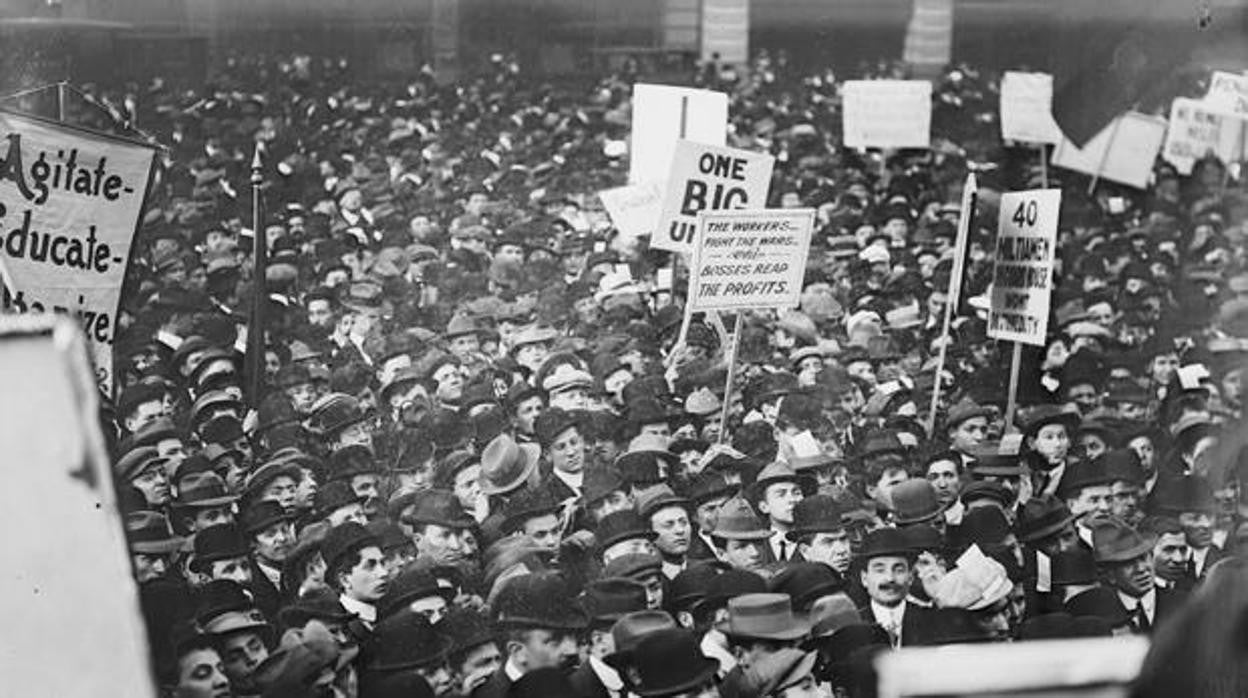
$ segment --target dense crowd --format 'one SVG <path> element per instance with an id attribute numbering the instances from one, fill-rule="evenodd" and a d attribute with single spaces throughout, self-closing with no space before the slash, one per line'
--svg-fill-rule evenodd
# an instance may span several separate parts
<path id="1" fill-rule="evenodd" d="M 743 314 L 735 385 L 726 391 L 726 335 L 714 318 L 696 317 L 680 342 L 687 278 L 666 276 L 671 258 L 614 229 L 594 194 L 626 182 L 631 71 L 578 87 L 544 85 L 501 56 L 484 76 L 442 86 L 427 72 L 402 85 L 347 78 L 344 63 L 299 58 L 235 60 L 204 89 L 184 93 L 156 84 L 135 91 L 140 125 L 166 146 L 125 293 L 116 351 L 115 472 L 154 662 L 163 688 L 176 697 L 872 696 L 875 656 L 899 647 L 1155 633 L 1198 601 L 1243 547 L 1238 479 L 1242 360 L 1248 348 L 1248 293 L 1243 226 L 1248 206 L 1236 169 L 1206 158 L 1186 177 L 1160 161 L 1143 193 L 1061 171 L 1044 172 L 1035 149 L 1000 142 L 994 77 L 963 66 L 945 72 L 934 90 L 933 149 L 882 154 L 841 148 L 837 74 L 801 74 L 780 55 L 760 55 L 745 69 L 703 68 L 694 81 L 731 94 L 728 144 L 777 156 L 768 205 L 818 210 L 799 308 Z M 991 276 L 998 192 L 1047 185 L 1064 188 L 1048 345 L 1024 350 L 1015 423 L 1004 422 L 1011 346 L 987 338 L 984 296 Z M 244 369 L 253 279 L 250 162 L 262 143 L 265 320 L 262 395 L 250 395 Z M 951 329 L 943 333 L 964 179 L 975 171 L 981 187 Z M 901 75 L 898 66 L 862 66 L 856 76 Z M 927 410 L 939 384 L 937 420 Z"/>

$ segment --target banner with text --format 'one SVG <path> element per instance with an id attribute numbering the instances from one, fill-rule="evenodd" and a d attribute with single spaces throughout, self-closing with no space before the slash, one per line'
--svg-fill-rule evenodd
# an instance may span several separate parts
<path id="1" fill-rule="evenodd" d="M 990 287 L 990 303 L 987 335 L 991 338 L 1041 346 L 1045 343 L 1053 283 L 1057 230 L 1061 201 L 1061 191 L 1056 189 L 1039 189 L 1030 191 L 1005 193 L 1001 196 L 998 235 L 994 263 L 993 281 Z"/>
<path id="2" fill-rule="evenodd" d="M 1239 160 L 1243 149 L 1242 134 L 1244 121 L 1222 116 L 1209 109 L 1201 101 L 1178 97 L 1172 104 L 1162 157 L 1173 165 L 1182 175 L 1190 175 L 1195 162 L 1212 153 L 1225 163 Z"/>
<path id="3" fill-rule="evenodd" d="M 1248 119 L 1248 75 L 1243 75 L 1221 71 L 1215 71 L 1210 80 L 1210 85 L 1203 104 L 1210 110 L 1221 115 L 1242 119 Z"/>
<path id="4" fill-rule="evenodd" d="M 638 237 L 652 234 L 659 217 L 663 200 L 663 193 L 658 183 L 648 182 L 639 184 L 628 185 L 600 191 L 598 195 L 612 222 L 621 233 L 629 237 Z"/>
<path id="5" fill-rule="evenodd" d="M 112 395 L 112 348 L 119 297 L 157 150 L 152 147 L 46 121 L 0 112 L 0 130 L 8 144 L 0 173 L 0 274 L 4 281 L 3 307 L 6 312 L 57 312 L 72 315 L 85 331 L 101 390 Z"/>
<path id="6" fill-rule="evenodd" d="M 750 0 L 703 0 L 701 22 L 701 60 L 706 61 L 716 61 L 722 64 L 742 65 L 748 62 L 749 54 Z"/>
<path id="7" fill-rule="evenodd" d="M 653 182 L 663 184 L 671 168 L 673 151 L 677 141 L 683 139 L 711 145 L 724 146 L 727 137 L 728 97 L 725 93 L 674 86 L 638 83 L 633 88 L 631 129 L 629 183 Z"/>
<path id="8" fill-rule="evenodd" d="M 711 146 L 683 140 L 677 143 L 659 223 L 649 241 L 652 248 L 692 254 L 695 247 L 698 213 L 705 210 L 718 210 L 760 208 L 765 206 L 774 164 L 774 156 L 729 148 Z"/>
<path id="9" fill-rule="evenodd" d="M 923 80 L 861 80 L 845 82 L 842 90 L 843 106 L 843 141 L 847 148 L 926 148 L 930 147 L 931 100 L 932 84 Z"/>
<path id="10" fill-rule="evenodd" d="M 704 211 L 698 214 L 698 242 L 693 255 L 689 296 L 694 312 L 744 309 L 791 308 L 799 304 L 808 253 L 816 215 L 814 209 L 766 209 L 739 211 Z"/>
<path id="11" fill-rule="evenodd" d="M 1053 79 L 1051 74 L 1005 71 L 1000 86 L 1000 113 L 1002 140 L 1018 142 L 1057 144 L 1062 140 L 1062 133 L 1051 112 L 1053 88 Z"/>
<path id="12" fill-rule="evenodd" d="M 1081 148 L 1064 138 L 1054 151 L 1052 163 L 1057 166 L 1141 189 L 1145 189 L 1164 139 L 1167 125 L 1165 119 L 1134 112 L 1127 112 L 1113 121 Z"/>

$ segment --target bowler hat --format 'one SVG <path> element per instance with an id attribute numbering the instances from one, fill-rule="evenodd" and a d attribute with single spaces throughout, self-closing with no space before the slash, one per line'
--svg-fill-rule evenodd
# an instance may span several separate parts
<path id="1" fill-rule="evenodd" d="M 844 507 L 830 495 L 818 494 L 803 499 L 794 506 L 793 515 L 793 525 L 787 535 L 789 540 L 795 542 L 804 535 L 815 533 L 828 533 L 844 530 L 845 526 L 843 518 L 845 512 Z"/>
<path id="2" fill-rule="evenodd" d="M 721 505 L 717 514 L 715 529 L 709 532 L 712 537 L 730 540 L 749 540 L 760 541 L 769 539 L 773 532 L 754 509 L 744 498 L 737 496 L 728 500 Z"/>
<path id="3" fill-rule="evenodd" d="M 1067 433 L 1073 437 L 1081 419 L 1079 412 L 1074 408 L 1051 404 L 1042 404 L 1020 413 L 1018 420 L 1018 425 L 1024 436 L 1031 437 L 1036 435 L 1042 427 L 1051 424 L 1060 424 L 1066 427 Z"/>
<path id="4" fill-rule="evenodd" d="M 728 482 L 722 473 L 710 470 L 705 470 L 692 478 L 685 490 L 686 495 L 693 506 L 697 507 L 719 497 L 728 497 L 736 490 L 736 486 Z"/>
<path id="5" fill-rule="evenodd" d="M 328 480 L 349 480 L 358 475 L 378 474 L 372 451 L 367 447 L 361 444 L 350 444 L 333 452 L 329 459 Z"/>
<path id="6" fill-rule="evenodd" d="M 581 603 L 592 623 L 611 625 L 630 613 L 646 610 L 647 606 L 646 587 L 640 582 L 632 579 L 619 577 L 605 577 L 588 583 L 581 597 Z"/>
<path id="7" fill-rule="evenodd" d="M 610 513 L 601 519 L 594 531 L 595 542 L 599 550 L 605 550 L 619 542 L 636 538 L 643 538 L 652 541 L 657 535 L 650 527 L 648 522 L 634 510 L 629 509 Z"/>
<path id="8" fill-rule="evenodd" d="M 451 648 L 451 640 L 437 631 L 423 615 L 409 612 L 385 618 L 377 624 L 373 638 L 364 657 L 364 667 L 369 671 L 386 672 L 436 667 L 445 661 Z"/>
<path id="9" fill-rule="evenodd" d="M 1098 564 L 1109 563 L 1121 563 L 1130 561 L 1152 551 L 1153 543 L 1123 521 L 1115 518 L 1098 521 L 1093 531 L 1093 550 L 1095 559 Z"/>
<path id="10" fill-rule="evenodd" d="M 161 417 L 141 428 L 120 443 L 118 450 L 123 453 L 127 452 L 137 446 L 157 446 L 160 441 L 170 439 L 177 439 L 181 440 L 184 438 L 183 431 L 170 419 L 166 417 Z"/>
<path id="11" fill-rule="evenodd" d="M 355 522 L 349 521 L 332 528 L 327 532 L 321 544 L 321 554 L 328 568 L 332 568 L 338 561 L 354 552 L 366 547 L 375 546 L 380 547 L 379 541 L 365 526 Z"/>
<path id="12" fill-rule="evenodd" d="M 440 583 L 437 577 L 425 567 L 418 565 L 409 565 L 390 581 L 384 596 L 378 605 L 378 610 L 383 618 L 394 615 L 412 602 L 424 598 L 437 596 L 443 598 L 449 603 L 455 599 L 455 590 L 447 584 Z"/>
<path id="13" fill-rule="evenodd" d="M 878 557 L 912 557 L 915 552 L 904 532 L 898 529 L 888 528 L 882 528 L 867 533 L 864 537 L 861 548 L 857 553 L 857 557 L 865 561 Z"/>
<path id="14" fill-rule="evenodd" d="M 185 543 L 185 539 L 172 533 L 166 516 L 155 512 L 143 510 L 127 513 L 125 523 L 126 533 L 130 549 L 134 552 L 143 554 L 164 555 L 170 554 L 182 548 Z"/>
<path id="15" fill-rule="evenodd" d="M 1097 581 L 1098 577 L 1095 561 L 1092 551 L 1080 544 L 1072 549 L 1057 552 L 1051 559 L 1051 579 L 1054 586 L 1063 586 L 1093 584 Z"/>
<path id="16" fill-rule="evenodd" d="M 577 414 L 557 407 L 552 407 L 542 412 L 534 422 L 534 429 L 539 442 L 545 447 L 549 447 L 558 436 L 569 429 L 580 427 L 581 424 Z"/>
<path id="17" fill-rule="evenodd" d="M 794 615 L 791 599 L 787 594 L 765 593 L 740 595 L 728 601 L 728 618 L 715 626 L 717 630 L 731 637 L 786 641 L 797 640 L 809 634 L 810 624 Z"/>
<path id="18" fill-rule="evenodd" d="M 652 397 L 640 397 L 628 403 L 626 413 L 628 421 L 635 425 L 642 426 L 651 424 L 668 423 L 680 415 L 681 411 L 672 409 L 656 398 Z"/>
<path id="19" fill-rule="evenodd" d="M 710 580 L 706 586 L 705 596 L 693 604 L 691 610 L 697 614 L 722 608 L 733 598 L 748 594 L 768 593 L 767 581 L 757 573 L 735 568 L 729 568 Z"/>
<path id="20" fill-rule="evenodd" d="M 1057 493 L 1060 497 L 1069 498 L 1077 497 L 1084 488 L 1110 485 L 1112 481 L 1103 460 L 1099 459 L 1077 463 L 1069 467 L 1059 482 Z"/>
<path id="21" fill-rule="evenodd" d="M 969 506 L 972 502 L 986 500 L 992 501 L 1003 507 L 1013 506 L 1014 494 L 999 482 L 990 480 L 980 480 L 968 483 L 960 490 L 959 499 L 963 505 Z"/>
<path id="22" fill-rule="evenodd" d="M 254 535 L 279 522 L 288 522 L 293 521 L 294 516 L 276 501 L 264 500 L 252 504 L 242 512 L 241 523 L 244 530 L 250 535 Z"/>
<path id="23" fill-rule="evenodd" d="M 678 628 L 655 630 L 645 635 L 626 653 L 618 653 L 615 665 L 620 668 L 621 676 L 629 690 L 644 698 L 677 694 L 693 690 L 714 680 L 719 667 L 718 662 L 703 655 L 698 645 L 698 638 L 690 631 Z"/>
<path id="24" fill-rule="evenodd" d="M 476 521 L 464 511 L 459 498 L 451 491 L 434 489 L 416 493 L 414 500 L 414 509 L 407 515 L 408 523 L 431 524 L 453 529 L 465 529 L 475 527 Z"/>
<path id="25" fill-rule="evenodd" d="M 828 637 L 836 633 L 841 629 L 861 622 L 861 616 L 855 604 L 845 592 L 838 592 L 816 599 L 810 609 L 809 618 L 812 623 L 811 639 Z"/>
<path id="26" fill-rule="evenodd" d="M 900 526 L 929 522 L 943 514 L 948 505 L 940 500 L 933 486 L 928 480 L 921 478 L 911 478 L 896 485 L 890 492 L 890 496 L 895 523 Z"/>
<path id="27" fill-rule="evenodd" d="M 1149 508 L 1155 513 L 1176 516 L 1186 512 L 1212 512 L 1216 506 L 1212 489 L 1207 479 L 1198 474 L 1162 476 L 1155 485 L 1153 493 L 1149 500 Z"/>
<path id="28" fill-rule="evenodd" d="M 493 625 L 485 614 L 472 608 L 465 608 L 455 607 L 450 610 L 440 623 L 440 630 L 452 640 L 451 654 L 456 654 L 469 650 L 489 642 L 495 642 L 497 638 L 497 632 Z"/>
<path id="29" fill-rule="evenodd" d="M 535 572 L 506 580 L 498 592 L 493 605 L 499 625 L 505 627 L 523 627 L 565 630 L 581 630 L 587 626 L 587 619 L 582 611 L 567 601 L 573 597 L 566 582 L 557 572 Z"/>
<path id="30" fill-rule="evenodd" d="M 1060 532 L 1074 521 L 1075 517 L 1061 500 L 1051 495 L 1040 495 L 1030 499 L 1021 507 L 1015 529 L 1019 541 L 1023 543 L 1031 543 L 1042 540 Z"/>
<path id="31" fill-rule="evenodd" d="M 357 504 L 361 501 L 346 481 L 331 481 L 318 489 L 313 499 L 313 515 L 317 518 L 326 518 L 335 511 L 351 504 Z"/>
<path id="32" fill-rule="evenodd" d="M 615 558 L 603 568 L 602 576 L 624 578 L 641 581 L 661 573 L 662 565 L 662 559 L 656 555 L 640 553 L 630 553 Z"/>
<path id="33" fill-rule="evenodd" d="M 310 620 L 318 620 L 336 623 L 345 623 L 355 617 L 340 604 L 337 596 L 328 590 L 323 590 L 310 593 L 297 599 L 280 610 L 278 614 L 278 621 L 283 628 L 302 627 Z"/>
<path id="34" fill-rule="evenodd" d="M 795 610 L 804 611 L 819 598 L 843 591 L 845 587 L 844 581 L 838 573 L 826 564 L 813 562 L 789 562 L 769 583 L 769 587 L 772 592 L 786 594 L 791 597 Z"/>
<path id="35" fill-rule="evenodd" d="M 582 496 L 583 502 L 587 507 L 591 507 L 614 492 L 624 492 L 625 488 L 624 481 L 613 468 L 605 467 L 589 467 L 584 474 Z"/>
<path id="36" fill-rule="evenodd" d="M 531 478 L 537 467 L 541 452 L 541 448 L 535 444 L 517 444 L 508 434 L 500 434 L 488 443 L 481 454 L 481 491 L 487 495 L 506 494 L 519 488 Z"/>
<path id="37" fill-rule="evenodd" d="M 584 695 L 575 688 L 571 682 L 568 673 L 560 667 L 544 667 L 528 671 L 508 688 L 507 698 L 579 698 Z"/>
<path id="38" fill-rule="evenodd" d="M 544 485 L 522 490 L 511 498 L 505 505 L 502 529 L 506 534 L 519 530 L 527 520 L 546 515 L 559 513 L 562 507 L 548 487 Z"/>
<path id="39" fill-rule="evenodd" d="M 665 607 L 672 612 L 687 610 L 694 604 L 705 597 L 708 587 L 712 580 L 730 568 L 725 563 L 712 559 L 710 560 L 694 561 L 670 580 L 664 598 Z"/>
<path id="40" fill-rule="evenodd" d="M 206 574 L 211 563 L 216 561 L 246 557 L 250 552 L 250 547 L 241 530 L 235 524 L 218 524 L 198 531 L 194 538 L 194 557 L 191 564 L 192 569 Z"/>
<path id="41" fill-rule="evenodd" d="M 294 462 L 283 460 L 271 460 L 250 473 L 244 482 L 242 490 L 245 499 L 254 499 L 259 497 L 265 487 L 278 477 L 286 476 L 298 483 L 302 477 L 301 468 Z"/>
<path id="42" fill-rule="evenodd" d="M 613 624 L 611 631 L 615 651 L 603 658 L 606 663 L 616 669 L 624 668 L 618 661 L 625 658 L 641 639 L 656 631 L 677 628 L 676 622 L 668 613 L 658 610 L 641 610 L 627 613 Z"/>

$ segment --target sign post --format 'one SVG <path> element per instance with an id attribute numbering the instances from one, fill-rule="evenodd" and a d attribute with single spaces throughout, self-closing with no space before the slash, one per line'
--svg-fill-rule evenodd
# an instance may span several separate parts
<path id="1" fill-rule="evenodd" d="M 1005 193 L 1001 200 L 987 333 L 990 338 L 1015 342 L 1007 402 L 1006 424 L 1012 423 L 1016 403 L 1022 344 L 1041 346 L 1045 343 L 1053 283 L 1058 218 L 1061 204 L 1061 191 L 1056 188 Z"/>
<path id="2" fill-rule="evenodd" d="M 735 311 L 734 329 L 726 353 L 728 363 L 721 424 L 726 424 L 736 372 L 736 362 L 742 326 L 742 312 L 752 309 L 795 307 L 799 305 L 805 266 L 815 222 L 815 211 L 811 209 L 771 209 L 739 211 L 702 211 L 697 215 L 698 236 L 692 259 L 688 302 L 689 313 L 700 311 L 712 312 Z M 723 443 L 727 430 L 721 428 L 719 442 Z"/>
<path id="3" fill-rule="evenodd" d="M 934 432 L 943 384 L 942 377 L 946 361 L 949 341 L 949 332 L 953 315 L 959 305 L 969 234 L 973 221 L 977 198 L 977 181 L 973 173 L 969 173 L 965 182 L 961 201 L 960 212 L 954 251 L 954 258 L 942 323 L 941 342 L 939 347 L 932 396 L 929 408 L 928 423 L 929 434 Z"/>

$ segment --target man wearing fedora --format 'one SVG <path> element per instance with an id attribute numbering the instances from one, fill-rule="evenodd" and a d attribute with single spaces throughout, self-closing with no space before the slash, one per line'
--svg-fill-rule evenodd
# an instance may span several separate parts
<path id="1" fill-rule="evenodd" d="M 577 694 L 586 698 L 618 698 L 625 687 L 618 671 L 603 660 L 616 651 L 612 629 L 616 623 L 630 614 L 647 610 L 646 589 L 641 583 L 625 578 L 603 578 L 591 582 L 582 594 L 580 601 L 589 619 L 589 645 L 587 659 L 568 677 Z"/>
<path id="2" fill-rule="evenodd" d="M 1093 533 L 1093 547 L 1095 559 L 1104 585 L 1115 592 L 1118 601 L 1129 616 L 1133 633 L 1148 634 L 1174 614 L 1187 595 L 1173 588 L 1160 589 L 1156 586 L 1154 574 L 1153 543 L 1122 521 L 1111 518 L 1097 523 Z"/>
<path id="3" fill-rule="evenodd" d="M 848 574 L 853 558 L 853 553 L 843 505 L 830 495 L 817 494 L 804 499 L 794 507 L 794 525 L 788 534 L 790 539 L 797 547 L 797 559 L 825 564 L 844 577 Z"/>
<path id="4" fill-rule="evenodd" d="M 721 693 L 726 698 L 735 698 L 749 695 L 745 675 L 751 668 L 768 661 L 769 657 L 784 649 L 796 647 L 809 635 L 811 627 L 806 620 L 795 615 L 789 595 L 776 593 L 743 594 L 728 601 L 727 618 L 716 625 L 716 629 L 726 636 L 736 661 L 736 667 L 726 675 L 721 686 Z"/>
<path id="5" fill-rule="evenodd" d="M 764 551 L 772 532 L 743 497 L 733 497 L 721 506 L 715 521 L 715 527 L 710 533 L 711 542 L 718 559 L 735 569 L 757 572 L 762 569 L 767 558 Z"/>
<path id="6" fill-rule="evenodd" d="M 814 483 L 798 474 L 791 466 L 783 462 L 776 462 L 765 467 L 759 474 L 749 491 L 752 502 L 760 514 L 767 517 L 767 525 L 771 533 L 764 551 L 764 562 L 786 562 L 792 559 L 796 546 L 786 537 L 794 523 L 794 508 L 808 494 L 812 493 Z"/>
<path id="7" fill-rule="evenodd" d="M 261 501 L 251 505 L 242 515 L 242 525 L 252 549 L 251 559 L 253 566 L 251 587 L 256 595 L 256 605 L 270 617 L 275 617 L 281 601 L 282 577 L 283 564 L 296 541 L 295 529 L 292 515 L 275 501 Z"/>
<path id="8" fill-rule="evenodd" d="M 473 691 L 472 698 L 507 698 L 510 688 L 528 672 L 538 669 L 554 667 L 570 670 L 577 666 L 579 658 L 578 638 L 588 625 L 585 615 L 576 605 L 567 601 L 573 597 L 565 581 L 555 572 L 537 572 L 507 580 L 499 591 L 493 606 L 499 627 L 504 635 L 504 664 L 483 684 Z"/>
<path id="9" fill-rule="evenodd" d="M 416 548 L 418 558 L 437 566 L 447 566 L 476 565 L 471 556 L 471 547 L 466 539 L 477 526 L 476 521 L 464 511 L 459 500 L 452 492 L 434 489 L 413 494 L 414 506 L 404 513 L 403 521 Z"/>
<path id="10" fill-rule="evenodd" d="M 238 497 L 229 493 L 225 483 L 214 471 L 196 473 L 186 476 L 179 487 L 178 496 L 174 501 L 171 508 L 175 521 L 181 526 L 181 530 L 193 533 L 214 525 L 234 523 L 234 505 Z"/>
<path id="11" fill-rule="evenodd" d="M 646 633 L 636 640 L 636 644 L 624 652 L 617 653 L 612 659 L 619 668 L 629 692 L 643 698 L 718 698 L 722 695 L 716 680 L 718 664 L 700 653 L 696 636 L 688 630 L 677 628 L 660 628 Z"/>
<path id="12" fill-rule="evenodd" d="M 910 646 L 924 643 L 927 639 L 935 637 L 939 621 L 933 610 L 909 603 L 908 596 L 914 579 L 913 566 L 916 552 L 904 533 L 896 529 L 883 528 L 867 533 L 857 557 L 861 567 L 858 580 L 866 592 L 868 602 L 861 610 L 863 621 L 876 623 L 886 630 L 894 647 Z"/>

